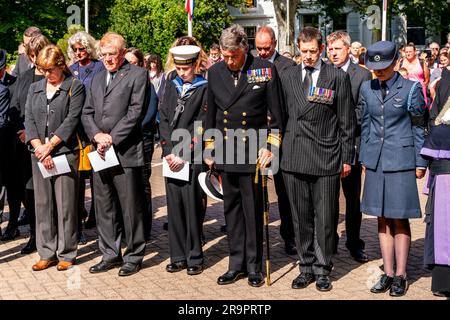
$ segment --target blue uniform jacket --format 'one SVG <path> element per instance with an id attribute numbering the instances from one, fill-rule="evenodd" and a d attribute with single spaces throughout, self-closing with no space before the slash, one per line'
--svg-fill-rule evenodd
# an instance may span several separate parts
<path id="1" fill-rule="evenodd" d="M 420 151 L 424 142 L 424 136 L 425 130 L 424 126 L 412 124 L 412 120 L 424 115 L 426 109 L 421 86 L 412 81 L 405 79 L 396 72 L 394 81 L 389 87 L 388 93 L 383 102 L 379 80 L 376 79 L 364 82 L 360 91 L 360 105 L 362 112 L 362 124 L 360 162 L 369 169 L 376 170 L 380 159 L 383 171 L 394 171 L 411 170 L 417 167 L 426 167 L 427 163 L 420 155 Z"/>

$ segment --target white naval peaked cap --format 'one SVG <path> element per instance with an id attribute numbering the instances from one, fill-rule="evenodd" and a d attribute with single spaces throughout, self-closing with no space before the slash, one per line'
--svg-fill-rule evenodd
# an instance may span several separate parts
<path id="1" fill-rule="evenodd" d="M 174 63 L 180 65 L 187 65 L 191 64 L 196 61 L 197 58 L 201 49 L 197 46 L 191 45 L 181 45 L 183 46 L 178 46 L 174 47 L 169 50 L 173 57 Z"/>

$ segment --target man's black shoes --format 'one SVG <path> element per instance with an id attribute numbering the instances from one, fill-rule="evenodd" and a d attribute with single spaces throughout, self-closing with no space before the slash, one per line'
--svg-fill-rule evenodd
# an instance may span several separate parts
<path id="1" fill-rule="evenodd" d="M 248 275 L 246 271 L 238 271 L 230 270 L 218 278 L 217 283 L 220 285 L 224 285 L 231 284 L 242 278 L 247 277 L 247 275 Z"/>
<path id="2" fill-rule="evenodd" d="M 263 285 L 264 283 L 264 278 L 261 272 L 250 272 L 248 275 L 248 284 L 253 287 L 259 287 Z"/>
<path id="3" fill-rule="evenodd" d="M 31 236 L 28 242 L 21 250 L 21 254 L 30 254 L 36 251 L 37 250 L 36 245 L 36 241 L 34 235 L 32 238 Z"/>
<path id="4" fill-rule="evenodd" d="M 166 271 L 172 273 L 181 271 L 187 268 L 187 264 L 186 261 L 179 261 L 177 262 L 173 262 L 166 266 Z"/>
<path id="5" fill-rule="evenodd" d="M 297 253 L 296 247 L 295 246 L 295 242 L 293 241 L 285 241 L 285 253 L 289 255 L 296 255 Z"/>
<path id="6" fill-rule="evenodd" d="M 189 266 L 187 269 L 187 274 L 190 275 L 197 275 L 203 272 L 203 264 L 199 264 L 197 265 Z"/>
<path id="7" fill-rule="evenodd" d="M 361 263 L 365 263 L 369 261 L 368 257 L 364 250 L 362 249 L 358 249 L 350 251 L 350 255 L 352 256 L 354 260 Z"/>
<path id="8" fill-rule="evenodd" d="M 118 275 L 121 276 L 130 276 L 139 272 L 142 266 L 141 263 L 132 263 L 128 262 L 124 264 L 123 265 L 120 269 Z"/>
<path id="9" fill-rule="evenodd" d="M 90 267 L 89 272 L 92 273 L 100 273 L 105 272 L 116 267 L 122 266 L 123 262 L 122 260 L 112 261 L 106 261 L 102 260 L 101 262 L 97 264 Z"/>
<path id="10" fill-rule="evenodd" d="M 319 275 L 317 276 L 316 285 L 316 289 L 320 291 L 330 291 L 332 288 L 331 282 L 329 276 L 323 275 Z"/>
<path id="11" fill-rule="evenodd" d="M 299 289 L 306 288 L 307 286 L 315 281 L 315 277 L 314 274 L 310 273 L 301 272 L 299 276 L 298 276 L 293 280 L 292 285 L 291 287 L 294 289 Z"/>

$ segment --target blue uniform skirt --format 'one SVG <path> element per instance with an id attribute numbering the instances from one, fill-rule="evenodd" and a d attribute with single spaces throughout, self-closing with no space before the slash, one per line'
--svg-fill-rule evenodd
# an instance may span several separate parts
<path id="1" fill-rule="evenodd" d="M 381 158 L 376 170 L 366 169 L 363 196 L 361 206 L 361 211 L 366 214 L 381 217 L 397 219 L 421 218 L 421 212 L 418 192 L 416 179 L 415 170 L 410 170 L 394 172 L 383 172 L 382 167 Z"/>

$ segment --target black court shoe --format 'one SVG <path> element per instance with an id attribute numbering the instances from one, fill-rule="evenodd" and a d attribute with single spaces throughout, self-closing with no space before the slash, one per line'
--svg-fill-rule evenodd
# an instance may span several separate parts
<path id="1" fill-rule="evenodd" d="M 388 276 L 387 274 L 383 274 L 380 279 L 370 290 L 373 293 L 383 293 L 390 289 L 392 285 L 393 281 L 393 277 Z"/>
<path id="2" fill-rule="evenodd" d="M 389 295 L 395 297 L 399 297 L 405 295 L 408 289 L 408 282 L 406 278 L 406 276 L 394 276 L 392 284 Z"/>

